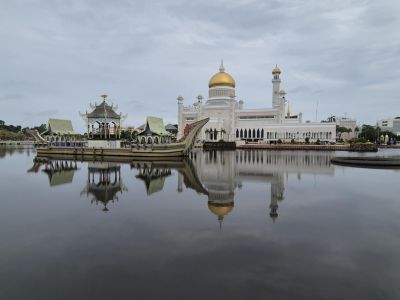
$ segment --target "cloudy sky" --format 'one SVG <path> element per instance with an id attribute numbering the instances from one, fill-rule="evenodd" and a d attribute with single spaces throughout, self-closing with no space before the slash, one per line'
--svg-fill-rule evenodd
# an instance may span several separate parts
<path id="1" fill-rule="evenodd" d="M 376 119 L 400 114 L 400 1 L 396 0 L 340 0 L 323 1 L 319 0 L 229 0 L 200 1 L 166 0 L 159 1 L 107 0 L 15 0 L 0 2 L 0 118 L 8 123 L 29 126 L 46 123 L 49 117 L 72 119 L 76 130 L 83 130 L 84 124 L 78 113 L 89 109 L 89 102 L 100 101 L 99 94 L 108 93 L 111 102 L 117 103 L 121 112 L 129 114 L 125 125 L 140 125 L 147 115 L 162 116 L 168 122 L 177 122 L 177 95 L 184 96 L 186 105 L 191 104 L 198 94 L 207 95 L 209 78 L 217 71 L 222 57 L 226 70 L 236 78 L 238 99 L 244 99 L 246 108 L 271 107 L 271 70 L 276 63 L 282 70 L 282 84 L 294 113 L 302 111 L 306 119 L 315 120 L 318 101 L 318 119 L 324 119 L 331 114 L 353 116 L 361 123 L 375 123 Z"/>

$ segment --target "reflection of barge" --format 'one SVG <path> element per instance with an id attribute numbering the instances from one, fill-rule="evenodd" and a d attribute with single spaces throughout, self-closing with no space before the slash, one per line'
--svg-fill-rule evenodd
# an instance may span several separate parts
<path id="1" fill-rule="evenodd" d="M 142 145 L 140 144 L 133 145 L 129 148 L 113 148 L 91 147 L 54 147 L 49 145 L 44 148 L 37 148 L 37 156 L 48 156 L 57 155 L 66 156 L 100 158 L 117 157 L 124 158 L 143 158 L 148 159 L 148 158 L 171 157 L 178 157 L 187 155 L 192 148 L 195 141 L 196 137 L 204 125 L 208 122 L 208 118 L 192 123 L 188 126 L 187 135 L 182 141 L 173 143 L 163 144 Z"/>
<path id="2" fill-rule="evenodd" d="M 341 165 L 361 167 L 376 168 L 400 168 L 400 158 L 396 158 L 374 157 L 335 157 L 331 159 L 332 163 Z"/>

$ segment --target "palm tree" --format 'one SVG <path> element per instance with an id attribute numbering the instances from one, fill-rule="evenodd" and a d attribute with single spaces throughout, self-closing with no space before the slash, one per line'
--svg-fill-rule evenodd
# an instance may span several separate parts
<path id="1" fill-rule="evenodd" d="M 327 120 L 329 121 L 327 122 L 334 123 L 336 122 L 336 116 L 332 115 L 330 117 L 329 116 Z"/>

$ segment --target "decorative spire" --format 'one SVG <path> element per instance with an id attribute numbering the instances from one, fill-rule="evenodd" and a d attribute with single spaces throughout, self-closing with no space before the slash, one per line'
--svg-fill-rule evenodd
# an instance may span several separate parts
<path id="1" fill-rule="evenodd" d="M 109 95 L 104 94 L 99 97 L 103 98 L 103 101 L 106 101 L 106 99 L 108 96 Z"/>
<path id="2" fill-rule="evenodd" d="M 292 116 L 291 115 L 291 110 L 290 103 L 288 103 L 287 114 L 288 117 Z"/>
<path id="3" fill-rule="evenodd" d="M 219 214 L 218 219 L 220 229 L 222 229 L 223 219 L 224 218 L 221 214 L 220 216 Z"/>
<path id="4" fill-rule="evenodd" d="M 221 72 L 225 72 L 225 69 L 223 63 L 223 59 L 221 59 L 221 64 L 219 70 Z"/>

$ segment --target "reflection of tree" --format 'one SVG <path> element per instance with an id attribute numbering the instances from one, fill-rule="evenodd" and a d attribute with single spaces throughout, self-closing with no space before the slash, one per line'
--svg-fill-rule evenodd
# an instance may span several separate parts
<path id="1" fill-rule="evenodd" d="M 22 147 L 11 147 L 0 145 L 0 158 L 4 158 L 6 155 L 10 155 L 10 156 L 14 154 L 15 153 L 21 154 L 25 152 L 26 148 Z"/>

